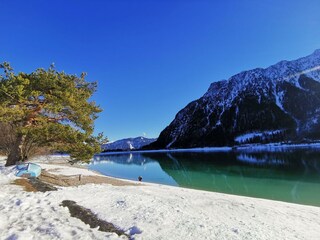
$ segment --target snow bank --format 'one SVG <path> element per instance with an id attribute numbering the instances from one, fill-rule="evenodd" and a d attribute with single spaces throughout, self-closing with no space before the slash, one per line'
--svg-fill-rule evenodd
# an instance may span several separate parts
<path id="1" fill-rule="evenodd" d="M 320 148 L 320 144 L 319 142 L 316 142 L 312 143 L 302 143 L 298 144 L 288 143 L 279 143 L 259 144 L 251 144 L 236 146 L 236 149 L 239 150 L 261 151 L 266 151 L 264 150 L 273 151 L 279 151 L 291 149 L 297 149 Z"/>
<path id="2" fill-rule="evenodd" d="M 81 168 L 77 168 L 69 166 L 58 165 L 46 164 L 40 162 L 36 162 L 41 166 L 41 168 L 46 170 L 51 173 L 60 175 L 71 176 L 75 175 L 92 176 L 101 176 L 101 174 L 96 173 L 87 169 Z"/>
<path id="3" fill-rule="evenodd" d="M 195 148 L 177 149 L 170 149 L 152 150 L 145 150 L 129 151 L 111 152 L 103 152 L 98 155 L 112 155 L 130 153 L 158 153 L 177 152 L 227 152 L 232 150 L 232 147 L 224 146 L 226 147 L 207 147 Z"/>
<path id="4" fill-rule="evenodd" d="M 64 200 L 72 200 L 96 213 L 100 218 L 110 222 L 133 235 L 134 239 L 256 239 L 320 239 L 320 208 L 274 201 L 180 188 L 154 184 L 147 184 L 136 186 L 115 186 L 104 184 L 100 185 L 90 184 L 77 187 L 61 188 L 57 191 L 44 193 L 30 193 L 22 191 L 20 187 L 8 184 L 13 178 L 10 171 L 2 165 L 0 177 L 1 181 L 0 204 L 0 239 L 120 239 L 116 234 L 104 233 L 90 228 L 79 220 L 71 217 L 67 209 L 59 205 Z M 74 168 L 72 173 L 77 174 L 84 169 Z"/>
<path id="5" fill-rule="evenodd" d="M 16 178 L 15 175 L 16 171 L 15 167 L 4 167 L 4 163 L 6 162 L 2 161 L 5 159 L 0 159 L 0 184 L 2 185 L 10 183 L 10 182 Z"/>
<path id="6" fill-rule="evenodd" d="M 54 155 L 50 155 L 38 156 L 34 158 L 32 158 L 29 160 L 33 162 L 50 163 L 67 163 L 69 159 L 70 161 L 70 156 L 66 154 L 52 154 Z"/>
<path id="7" fill-rule="evenodd" d="M 13 180 L 18 178 L 13 175 L 15 171 L 13 167 L 5 168 L 2 161 L 0 164 L 0 182 L 1 186 L 0 197 L 0 239 L 7 239 L 14 240 L 23 239 L 23 240 L 44 239 L 123 239 L 112 233 L 105 233 L 101 232 L 96 229 L 90 229 L 90 227 L 77 219 L 71 218 L 68 209 L 59 206 L 62 200 L 65 199 L 64 193 L 68 192 L 68 189 L 63 189 L 58 192 L 36 193 L 23 191 L 22 187 L 12 184 Z"/>

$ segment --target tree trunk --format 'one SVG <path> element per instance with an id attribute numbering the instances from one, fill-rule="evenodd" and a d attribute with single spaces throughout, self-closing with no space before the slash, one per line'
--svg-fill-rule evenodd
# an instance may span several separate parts
<path id="1" fill-rule="evenodd" d="M 12 147 L 8 156 L 7 162 L 6 162 L 5 166 L 11 166 L 16 164 L 17 162 L 22 161 L 23 161 L 23 146 L 25 139 L 26 136 L 22 134 L 18 134 L 18 135 L 13 146 Z"/>

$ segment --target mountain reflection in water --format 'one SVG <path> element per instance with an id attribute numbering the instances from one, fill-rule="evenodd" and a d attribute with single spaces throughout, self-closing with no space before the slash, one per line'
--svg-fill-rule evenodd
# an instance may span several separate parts
<path id="1" fill-rule="evenodd" d="M 144 181 L 217 192 L 218 192 L 271 199 L 304 204 L 320 206 L 320 150 L 310 149 L 304 149 L 294 150 L 293 149 L 286 151 L 269 152 L 245 151 L 213 152 L 173 152 L 139 153 L 130 153 L 104 154 L 96 155 L 93 162 L 91 163 L 90 168 L 110 176 L 136 180 L 138 176 L 142 176 Z"/>

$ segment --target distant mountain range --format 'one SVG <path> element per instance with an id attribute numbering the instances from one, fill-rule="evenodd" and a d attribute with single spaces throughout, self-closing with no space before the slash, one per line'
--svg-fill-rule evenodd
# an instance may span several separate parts
<path id="1" fill-rule="evenodd" d="M 105 151 L 128 150 L 134 150 L 142 148 L 144 146 L 156 141 L 156 139 L 150 138 L 141 137 L 137 137 L 135 138 L 129 138 L 123 139 L 105 144 L 102 145 L 102 150 Z"/>
<path id="2" fill-rule="evenodd" d="M 320 50 L 316 50 L 313 54 L 293 61 L 282 61 L 265 69 L 259 68 L 239 73 L 228 79 L 212 83 L 208 90 L 201 98 L 190 103 L 176 115 L 175 119 L 162 131 L 158 139 L 147 147 L 155 149 L 200 147 L 234 145 L 245 143 L 262 143 L 282 141 L 298 141 L 320 139 Z"/>

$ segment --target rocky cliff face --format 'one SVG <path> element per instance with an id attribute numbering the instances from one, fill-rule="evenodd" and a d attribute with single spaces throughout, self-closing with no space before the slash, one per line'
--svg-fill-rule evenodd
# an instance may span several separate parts
<path id="1" fill-rule="evenodd" d="M 207 92 L 199 99 L 190 103 L 176 115 L 175 119 L 161 133 L 157 141 L 148 147 L 153 148 L 182 148 L 212 146 L 234 145 L 240 143 L 281 141 L 285 140 L 320 139 L 320 49 L 309 56 L 292 61 L 282 61 L 265 69 L 259 68 L 234 75 L 228 80 L 224 80 L 212 83 Z"/>

